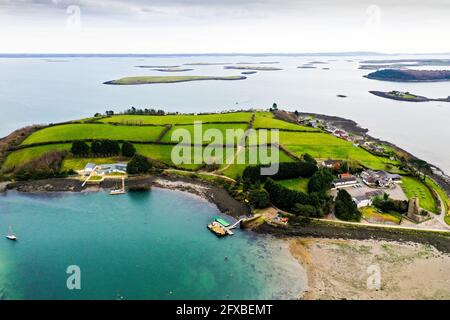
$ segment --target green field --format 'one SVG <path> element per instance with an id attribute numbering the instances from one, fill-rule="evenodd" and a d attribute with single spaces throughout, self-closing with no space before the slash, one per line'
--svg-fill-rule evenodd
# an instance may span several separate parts
<path id="1" fill-rule="evenodd" d="M 141 115 L 118 115 L 101 119 L 100 122 L 110 123 L 137 124 L 150 124 L 159 125 L 172 124 L 176 125 L 181 124 L 192 124 L 196 121 L 209 122 L 249 122 L 251 117 L 252 113 L 248 112 L 237 112 L 235 113 L 212 114 L 198 115 L 169 115 L 163 116 Z"/>
<path id="2" fill-rule="evenodd" d="M 31 160 L 38 158 L 44 154 L 51 151 L 61 151 L 70 150 L 71 146 L 70 144 L 59 144 L 57 145 L 50 145 L 27 148 L 12 152 L 7 158 L 2 167 L 2 172 L 8 172 L 13 171 L 15 167 L 22 165 Z"/>
<path id="3" fill-rule="evenodd" d="M 304 193 L 308 193 L 308 185 L 309 179 L 307 178 L 297 178 L 293 179 L 284 180 L 276 181 L 288 189 L 290 189 Z"/>
<path id="4" fill-rule="evenodd" d="M 310 131 L 318 131 L 317 129 L 310 127 L 303 126 L 276 119 L 275 119 L 273 114 L 268 112 L 262 113 L 264 112 L 258 112 L 255 117 L 255 120 L 253 126 L 254 129 L 264 128 L 283 129 L 287 130 Z"/>
<path id="5" fill-rule="evenodd" d="M 408 199 L 415 197 L 419 197 L 419 203 L 420 207 L 428 211 L 432 212 L 437 213 L 437 209 L 436 204 L 432 195 L 429 189 L 420 181 L 417 178 L 404 176 L 402 179 L 402 187 Z"/>
<path id="6" fill-rule="evenodd" d="M 267 164 L 267 161 L 260 161 L 263 160 L 259 157 L 257 149 L 254 147 L 247 147 L 245 150 L 245 154 L 244 163 L 240 164 L 235 160 L 232 165 L 223 164 L 220 172 L 225 175 L 232 178 L 236 178 L 238 176 L 242 176 L 243 172 L 248 165 L 263 164 Z M 278 152 L 278 156 L 279 162 L 292 162 L 294 161 L 283 152 L 275 148 L 272 148 L 273 151 Z M 256 155 L 256 162 L 253 162 L 253 160 L 250 160 L 250 153 Z M 269 156 L 272 154 L 269 150 Z M 242 152 L 243 155 L 243 151 Z"/>
<path id="7" fill-rule="evenodd" d="M 286 147 L 291 152 L 298 156 L 307 153 L 318 159 L 328 159 L 345 160 L 359 163 L 371 169 L 378 170 L 384 170 L 388 167 L 396 164 L 395 161 L 392 161 L 387 158 L 378 157 L 370 153 L 359 147 L 354 146 L 352 143 L 325 133 L 282 132 L 281 132 L 280 133 L 280 143 Z M 389 171 L 393 171 L 391 167 Z"/>
<path id="8" fill-rule="evenodd" d="M 133 76 L 131 77 L 126 77 L 115 80 L 108 81 L 103 84 L 120 85 L 129 85 L 152 84 L 172 83 L 183 82 L 194 81 L 217 80 L 224 80 L 228 81 L 239 80 L 243 80 L 247 77 L 239 76 L 225 76 L 221 77 L 217 76 Z"/>
<path id="9" fill-rule="evenodd" d="M 226 135 L 226 129 L 241 130 L 241 131 L 236 132 L 237 134 L 234 140 L 235 145 L 240 142 L 242 138 L 247 127 L 247 124 L 204 124 L 200 127 L 202 130 L 202 134 L 204 135 L 206 130 L 211 129 L 215 129 L 220 130 L 223 136 L 224 140 L 220 144 L 225 143 Z M 181 125 L 179 126 L 174 126 L 166 133 L 161 141 L 164 142 L 173 142 L 178 143 L 178 141 L 172 141 L 171 139 L 174 132 L 178 130 L 183 129 L 187 130 L 192 138 L 194 138 L 194 125 Z M 202 139 L 200 143 L 211 143 L 211 141 L 207 141 Z M 191 144 L 195 143 L 192 139 Z M 234 132 L 231 131 L 232 136 Z"/>
<path id="10" fill-rule="evenodd" d="M 72 140 L 93 139 L 129 140 L 138 141 L 156 141 L 160 134 L 164 128 L 163 126 L 148 127 L 130 126 L 122 126 L 95 124 L 68 124 L 66 125 L 61 125 L 45 128 L 34 133 L 25 140 L 22 144 L 28 144 L 45 142 L 66 141 Z"/>

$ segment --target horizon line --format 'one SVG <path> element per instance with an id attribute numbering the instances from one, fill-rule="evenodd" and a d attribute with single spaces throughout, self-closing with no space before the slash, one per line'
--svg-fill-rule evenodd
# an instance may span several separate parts
<path id="1" fill-rule="evenodd" d="M 321 55 L 325 56 L 352 55 L 356 56 L 371 55 L 389 56 L 392 55 L 450 55 L 450 52 L 421 53 L 407 52 L 388 53 L 372 51 L 326 51 L 322 52 L 294 52 L 290 53 L 286 52 L 234 52 L 228 53 L 222 52 L 200 53 L 191 53 L 187 52 L 181 53 L 112 53 L 108 52 L 94 53 L 83 53 L 63 52 L 57 53 L 53 52 L 37 53 L 26 53 L 22 52 L 6 53 L 0 52 L 0 57 L 15 57 L 19 56 L 26 57 L 60 56 L 114 56 L 118 57 L 133 56 L 143 56 L 141 57 L 150 56 L 314 56 Z"/>

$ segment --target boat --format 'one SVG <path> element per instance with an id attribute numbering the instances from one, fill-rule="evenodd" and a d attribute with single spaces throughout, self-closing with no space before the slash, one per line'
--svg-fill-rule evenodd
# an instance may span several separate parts
<path id="1" fill-rule="evenodd" d="M 7 236 L 5 237 L 8 239 L 12 241 L 16 241 L 17 239 L 16 235 L 13 232 L 11 227 L 9 227 L 9 232 Z"/>
<path id="2" fill-rule="evenodd" d="M 227 235 L 227 231 L 222 225 L 215 221 L 214 221 L 207 225 L 207 226 L 209 230 L 219 237 L 222 237 Z"/>
<path id="3" fill-rule="evenodd" d="M 123 176 L 122 178 L 122 188 L 118 189 L 116 185 L 116 188 L 110 191 L 110 195 L 118 195 L 127 193 L 125 191 L 125 181 Z"/>

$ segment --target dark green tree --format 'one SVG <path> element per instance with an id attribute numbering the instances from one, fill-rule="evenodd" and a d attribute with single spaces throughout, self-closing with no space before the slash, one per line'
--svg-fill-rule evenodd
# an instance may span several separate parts
<path id="1" fill-rule="evenodd" d="M 346 190 L 340 189 L 335 201 L 335 213 L 336 217 L 342 220 L 349 221 L 360 221 L 361 217 L 361 214 L 357 208 L 356 204 L 354 203 L 350 194 Z"/>
<path id="2" fill-rule="evenodd" d="M 144 173 L 148 172 L 151 168 L 151 164 L 150 163 L 146 157 L 136 153 L 127 165 L 127 173 L 132 174 L 137 174 Z"/>
<path id="3" fill-rule="evenodd" d="M 72 143 L 71 152 L 72 154 L 77 156 L 88 155 L 90 152 L 90 150 L 89 146 L 86 142 L 82 141 L 75 141 Z"/>
<path id="4" fill-rule="evenodd" d="M 121 150 L 122 156 L 129 157 L 131 157 L 130 158 L 134 156 L 136 152 L 136 149 L 132 143 L 128 142 L 123 142 Z"/>
<path id="5" fill-rule="evenodd" d="M 256 208 L 262 209 L 263 208 L 267 208 L 270 204 L 270 198 L 268 192 L 265 190 L 251 190 L 249 194 L 249 200 L 252 205 Z"/>
<path id="6" fill-rule="evenodd" d="M 323 168 L 316 172 L 315 172 L 308 183 L 308 190 L 310 193 L 317 192 L 325 192 L 332 187 L 331 186 L 331 185 L 333 181 L 333 176 L 330 170 L 326 168 Z"/>

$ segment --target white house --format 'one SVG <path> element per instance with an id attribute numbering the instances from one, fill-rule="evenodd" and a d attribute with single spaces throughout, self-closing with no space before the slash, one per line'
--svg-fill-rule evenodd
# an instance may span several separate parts
<path id="1" fill-rule="evenodd" d="M 93 172 L 96 167 L 96 164 L 92 163 L 87 163 L 85 167 L 83 173 L 84 171 L 84 175 L 89 175 Z"/>
<path id="2" fill-rule="evenodd" d="M 357 206 L 358 208 L 367 207 L 371 205 L 372 205 L 372 199 L 369 197 L 365 195 L 359 195 L 361 196 L 357 196 L 353 197 L 353 201 Z"/>
<path id="3" fill-rule="evenodd" d="M 343 176 L 340 178 L 333 181 L 334 188 L 344 187 L 353 186 L 357 184 L 358 184 L 358 182 L 357 178 L 351 175 L 347 176 Z"/>

